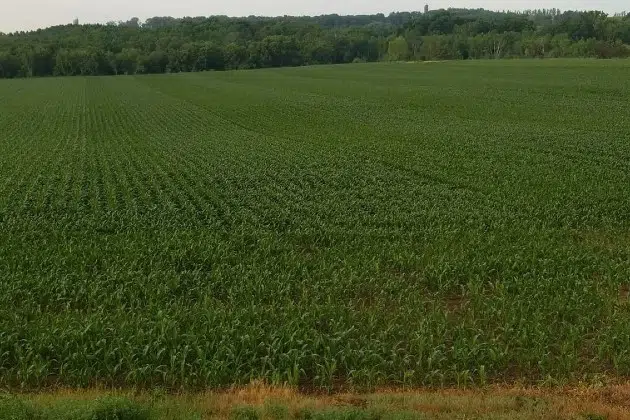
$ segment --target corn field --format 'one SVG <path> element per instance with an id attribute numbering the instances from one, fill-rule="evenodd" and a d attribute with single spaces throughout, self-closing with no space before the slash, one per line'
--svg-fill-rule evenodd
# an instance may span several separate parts
<path id="1" fill-rule="evenodd" d="M 0 80 L 0 386 L 22 388 L 95 385 L 189 389 L 245 384 L 254 380 L 312 388 L 397 386 L 481 385 L 495 381 L 572 382 L 630 375 L 630 61 L 557 60 L 396 64 L 364 64 L 234 72 L 141 76 Z"/>

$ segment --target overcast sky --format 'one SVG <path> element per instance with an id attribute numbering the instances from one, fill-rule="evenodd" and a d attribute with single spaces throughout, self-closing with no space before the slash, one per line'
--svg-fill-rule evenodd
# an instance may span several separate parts
<path id="1" fill-rule="evenodd" d="M 137 16 L 143 20 L 155 16 L 171 16 L 175 17 L 192 16 L 225 15 L 234 16 L 261 15 L 271 16 L 284 15 L 309 15 L 335 13 L 340 14 L 355 14 L 388 13 L 394 11 L 405 11 L 422 10 L 425 0 L 291 0 L 155 0 L 0 0 L 0 32 L 34 29 L 53 25 L 70 23 L 76 17 L 83 23 L 103 23 L 114 20 L 127 20 L 131 17 Z M 454 7 L 482 7 L 487 9 L 500 10 L 506 9 L 515 10 L 538 8 L 559 8 L 563 10 L 603 10 L 609 13 L 619 12 L 630 9 L 630 4 L 622 0 L 434 0 L 428 2 L 431 9 Z"/>

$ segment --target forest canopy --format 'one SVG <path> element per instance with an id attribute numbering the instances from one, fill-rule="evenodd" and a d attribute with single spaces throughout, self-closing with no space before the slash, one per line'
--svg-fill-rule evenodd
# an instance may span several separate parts
<path id="1" fill-rule="evenodd" d="M 0 78 L 47 76 L 110 75 L 202 71 L 383 61 L 439 60 L 568 57 L 612 58 L 630 56 L 630 15 L 622 13 L 611 16 L 599 11 L 578 12 L 553 9 L 516 12 L 497 12 L 480 9 L 449 9 L 432 11 L 350 16 L 328 15 L 312 17 L 256 17 L 234 18 L 222 16 L 174 18 L 170 17 L 154 17 L 142 22 L 136 17 L 124 22 L 82 25 L 76 24 L 52 27 L 35 31 L 0 34 Z"/>

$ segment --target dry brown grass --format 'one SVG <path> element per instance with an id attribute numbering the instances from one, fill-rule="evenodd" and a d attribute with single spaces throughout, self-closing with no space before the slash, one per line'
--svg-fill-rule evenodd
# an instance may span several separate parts
<path id="1" fill-rule="evenodd" d="M 140 402 L 157 404 L 166 419 L 178 419 L 178 412 L 199 413 L 203 419 L 228 419 L 235 407 L 248 406 L 256 408 L 265 419 L 265 407 L 271 404 L 284 407 L 291 416 L 303 410 L 320 411 L 334 409 L 359 409 L 374 410 L 380 413 L 412 412 L 427 418 L 444 419 L 456 418 L 477 419 L 584 419 L 589 415 L 610 420 L 630 419 L 630 383 L 597 387 L 543 388 L 526 388 L 507 386 L 492 386 L 481 389 L 417 389 L 411 390 L 383 389 L 370 394 L 346 393 L 327 395 L 303 394 L 292 388 L 273 387 L 256 383 L 243 388 L 236 388 L 221 392 L 210 391 L 194 394 L 163 395 L 156 401 L 155 395 L 125 391 L 85 390 L 60 390 L 43 394 L 30 394 L 22 396 L 37 404 L 50 405 L 62 400 L 92 400 L 105 395 L 125 396 Z"/>

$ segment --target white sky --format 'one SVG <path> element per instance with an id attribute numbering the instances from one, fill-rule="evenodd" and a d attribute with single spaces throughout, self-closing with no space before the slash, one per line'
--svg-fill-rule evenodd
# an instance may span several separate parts
<path id="1" fill-rule="evenodd" d="M 144 19 L 155 16 L 171 16 L 175 17 L 221 15 L 237 16 L 258 15 L 274 16 L 281 15 L 315 15 L 332 13 L 343 14 L 355 14 L 388 13 L 394 11 L 406 11 L 421 10 L 427 1 L 431 9 L 452 7 L 483 8 L 495 10 L 515 10 L 556 7 L 562 10 L 602 10 L 609 13 L 619 12 L 630 9 L 630 4 L 622 0 L 419 0 L 249 0 L 112 0 L 0 0 L 0 32 L 34 29 L 53 25 L 70 23 L 76 16 L 83 23 L 103 23 L 113 20 L 126 20 L 135 16 Z"/>

